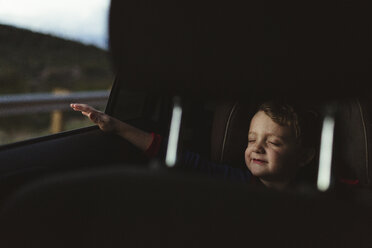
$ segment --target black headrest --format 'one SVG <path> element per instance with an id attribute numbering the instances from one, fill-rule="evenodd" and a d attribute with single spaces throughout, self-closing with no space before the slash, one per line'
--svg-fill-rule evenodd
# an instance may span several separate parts
<path id="1" fill-rule="evenodd" d="M 317 100 L 325 99 L 358 93 L 366 87 L 365 83 L 370 79 L 371 36 L 369 34 L 371 19 L 368 1 L 297 1 L 293 0 L 281 1 L 272 0 L 252 1 L 178 0 L 143 0 L 129 1 L 113 0 L 111 5 L 110 22 L 110 45 L 116 72 L 123 75 L 125 87 L 136 89 L 145 89 L 162 93 L 225 96 L 240 94 L 259 94 L 271 92 L 277 94 L 296 94 L 299 98 L 316 96 Z"/>
<path id="2" fill-rule="evenodd" d="M 24 185 L 13 193 L 0 208 L 0 246 L 9 248 L 18 247 L 166 247 L 219 247 L 238 246 L 247 241 L 254 246 L 273 247 L 312 247 L 322 244 L 326 247 L 351 247 L 357 239 L 360 247 L 368 247 L 371 243 L 371 234 L 365 231 L 371 230 L 370 211 L 358 205 L 338 200 L 333 197 L 295 197 L 290 194 L 253 189 L 244 184 L 235 184 L 166 171 L 147 170 L 116 166 L 107 166 L 98 169 L 94 168 L 55 173 Z M 263 232 L 269 225 L 271 229 Z"/>
<path id="3" fill-rule="evenodd" d="M 337 177 L 337 180 L 341 180 L 345 179 L 350 180 L 358 180 L 361 186 L 367 187 L 371 186 L 372 173 L 370 164 L 371 162 L 372 151 L 371 146 L 372 135 L 371 131 L 372 119 L 372 106 L 367 98 L 361 98 L 357 99 L 351 99 L 340 104 L 336 121 L 334 164 Z"/>
<path id="4" fill-rule="evenodd" d="M 248 143 L 248 133 L 251 119 L 255 113 L 256 109 L 254 106 L 249 107 L 241 102 L 234 101 L 236 102 L 221 102 L 216 108 L 212 127 L 211 144 L 211 159 L 217 163 L 226 164 L 235 167 L 246 169 L 244 158 L 244 153 Z"/>

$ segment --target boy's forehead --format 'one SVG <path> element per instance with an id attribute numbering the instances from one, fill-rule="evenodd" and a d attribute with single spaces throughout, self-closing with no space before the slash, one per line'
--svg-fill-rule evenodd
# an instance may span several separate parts
<path id="1" fill-rule="evenodd" d="M 251 122 L 248 135 L 254 135 L 263 133 L 267 136 L 275 136 L 281 138 L 288 138 L 289 136 L 293 136 L 293 131 L 291 127 L 287 126 L 280 125 L 275 122 L 267 115 L 262 111 L 258 111 L 254 116 L 251 121 Z"/>

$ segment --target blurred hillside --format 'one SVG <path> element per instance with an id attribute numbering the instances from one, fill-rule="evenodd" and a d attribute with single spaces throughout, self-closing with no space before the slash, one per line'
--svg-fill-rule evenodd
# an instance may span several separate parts
<path id="1" fill-rule="evenodd" d="M 113 80 L 113 75 L 111 68 L 108 52 L 96 47 L 86 45 L 72 41 L 62 39 L 48 35 L 33 32 L 26 30 L 0 24 L 0 94 L 28 93 L 33 92 L 49 92 L 56 88 L 63 88 L 74 91 L 87 90 L 109 89 Z"/>

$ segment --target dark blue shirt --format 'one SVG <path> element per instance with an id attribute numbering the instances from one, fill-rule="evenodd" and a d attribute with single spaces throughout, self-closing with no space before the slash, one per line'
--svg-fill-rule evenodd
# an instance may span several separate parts
<path id="1" fill-rule="evenodd" d="M 231 181 L 255 184 L 258 181 L 256 177 L 254 177 L 248 169 L 244 170 L 226 165 L 218 164 L 212 162 L 202 157 L 198 154 L 194 152 L 187 151 L 182 153 L 181 158 L 179 161 L 177 168 L 178 168 L 196 171 L 206 174 L 210 176 L 223 178 L 223 179 Z M 153 140 L 149 148 L 144 152 L 148 157 L 152 157 L 157 156 L 164 157 L 166 152 L 166 146 L 167 142 L 162 142 L 162 136 L 158 134 L 152 133 Z"/>
<path id="2" fill-rule="evenodd" d="M 193 152 L 187 151 L 182 154 L 179 165 L 179 168 L 182 168 L 201 172 L 208 175 L 215 177 L 219 177 L 229 181 L 242 182 L 250 183 L 253 177 L 250 171 L 232 167 L 227 165 L 217 164 L 210 161 L 202 157 L 198 154 Z"/>

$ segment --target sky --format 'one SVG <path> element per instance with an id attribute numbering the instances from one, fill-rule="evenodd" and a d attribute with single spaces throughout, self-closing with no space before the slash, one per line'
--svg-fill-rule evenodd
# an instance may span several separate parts
<path id="1" fill-rule="evenodd" d="M 0 24 L 4 24 L 29 29 L 33 31 L 50 34 L 64 38 L 79 41 L 86 44 L 91 44 L 103 48 L 107 48 L 108 34 L 107 35 L 108 16 L 110 0 L 0 0 Z"/>

